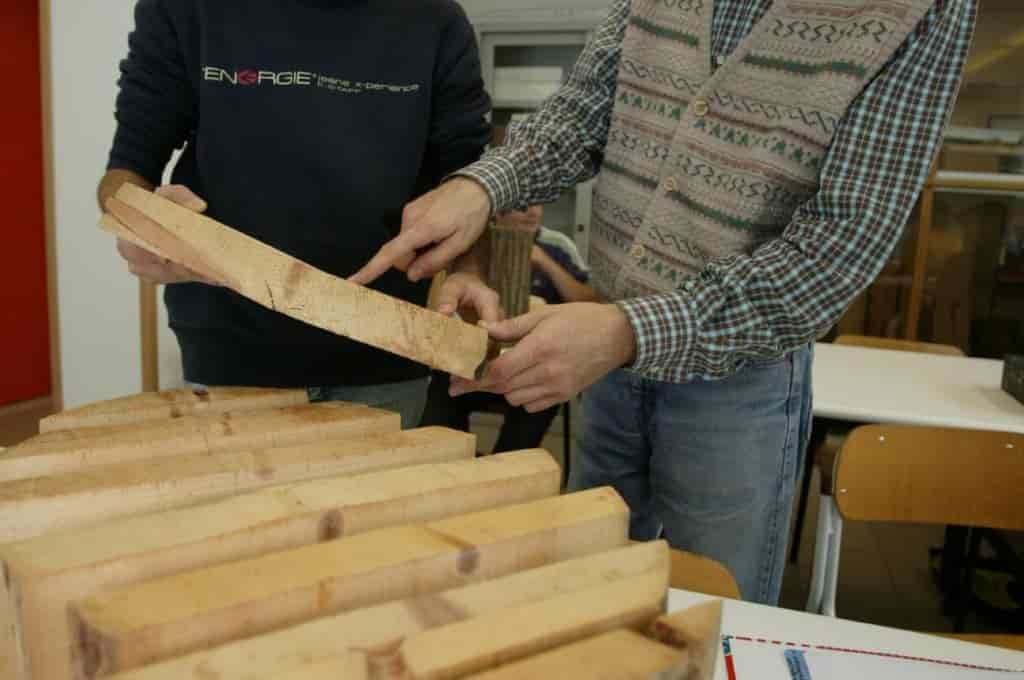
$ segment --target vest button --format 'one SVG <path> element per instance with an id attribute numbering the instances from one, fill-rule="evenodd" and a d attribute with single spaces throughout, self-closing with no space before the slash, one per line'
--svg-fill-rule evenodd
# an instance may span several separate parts
<path id="1" fill-rule="evenodd" d="M 639 260 L 643 258 L 645 254 L 645 249 L 643 245 L 639 243 L 635 243 L 630 249 L 630 253 L 635 259 Z"/>
<path id="2" fill-rule="evenodd" d="M 692 102 L 692 111 L 695 116 L 699 118 L 705 117 L 710 112 L 710 106 L 706 98 L 698 97 Z"/>
<path id="3" fill-rule="evenodd" d="M 664 191 L 669 192 L 674 192 L 678 190 L 678 180 L 674 177 L 667 177 L 663 183 L 663 187 Z"/>

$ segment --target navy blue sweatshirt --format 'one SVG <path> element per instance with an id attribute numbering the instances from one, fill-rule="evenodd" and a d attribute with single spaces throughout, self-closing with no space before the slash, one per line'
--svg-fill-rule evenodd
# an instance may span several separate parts
<path id="1" fill-rule="evenodd" d="M 483 87 L 474 33 L 461 8 L 452 0 L 138 0 L 127 58 L 122 62 L 116 132 L 108 167 L 134 171 L 156 185 L 174 149 L 185 146 L 172 178 L 209 202 L 208 215 L 334 275 L 345 277 L 356 271 L 399 230 L 403 206 L 451 173 L 478 158 L 490 136 L 489 101 Z M 165 295 L 171 325 L 181 345 L 186 380 L 200 383 L 291 387 L 371 384 L 401 381 L 427 375 L 426 367 L 333 335 L 258 306 L 228 290 L 197 284 L 168 285 Z M 412 284 L 395 270 L 376 282 L 375 289 L 424 305 L 429 283 Z"/>

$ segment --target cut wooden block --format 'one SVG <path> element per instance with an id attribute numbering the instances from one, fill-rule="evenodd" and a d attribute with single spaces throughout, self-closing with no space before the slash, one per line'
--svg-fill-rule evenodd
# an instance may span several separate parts
<path id="1" fill-rule="evenodd" d="M 488 671 L 470 676 L 474 680 L 537 680 L 543 678 L 566 680 L 649 680 L 677 665 L 683 652 L 629 630 L 615 630 Z M 684 675 L 680 680 L 688 680 Z"/>
<path id="2" fill-rule="evenodd" d="M 652 628 L 652 634 L 659 641 L 687 652 L 686 658 L 679 662 L 680 677 L 689 677 L 695 680 L 710 680 L 714 677 L 715 667 L 721 645 L 721 626 L 723 605 L 721 600 L 714 600 L 671 614 L 658 617 Z"/>
<path id="3" fill-rule="evenodd" d="M 135 460 L 244 449 L 276 447 L 400 429 L 399 414 L 358 405 L 328 402 L 234 415 L 229 413 L 209 416 L 190 416 L 171 420 L 51 432 L 39 435 L 8 449 L 0 459 L 0 482 L 74 472 L 89 468 Z"/>
<path id="4" fill-rule="evenodd" d="M 626 578 L 646 574 L 665 574 L 668 570 L 668 548 L 664 542 L 657 541 L 617 548 L 585 557 L 572 559 L 439 593 L 397 601 L 319 619 L 303 624 L 148 666 L 118 675 L 118 680 L 180 680 L 184 678 L 245 678 L 249 680 L 276 680 L 287 677 L 303 678 L 321 662 L 342 670 L 336 678 L 357 678 L 366 668 L 365 650 L 394 648 L 400 641 L 434 628 L 570 593 L 585 591 Z"/>
<path id="5" fill-rule="evenodd" d="M 536 654 L 600 633 L 624 627 L 643 628 L 663 610 L 668 585 L 667 571 L 659 573 L 652 572 L 629 577 L 591 588 L 495 612 L 426 631 L 417 635 L 356 653 L 364 657 L 362 678 L 369 680 L 445 680 L 457 678 Z M 317 664 L 309 668 L 306 680 L 338 680 L 334 669 Z M 358 668 L 358 664 L 350 663 L 349 668 Z"/>
<path id="6" fill-rule="evenodd" d="M 628 508 L 613 488 L 600 489 L 443 519 L 424 525 L 406 525 L 180 574 L 98 594 L 71 605 L 72 629 L 78 633 L 72 649 L 89 678 L 128 669 L 221 643 L 258 634 L 334 612 L 372 605 L 383 601 L 436 591 L 622 545 L 627 541 Z"/>
<path id="7" fill-rule="evenodd" d="M 112 521 L 70 532 L 53 533 L 19 543 L 0 546 L 4 577 L 0 583 L 0 677 L 45 680 L 72 678 L 67 604 L 105 590 L 194 569 L 388 527 L 557 495 L 561 476 L 559 466 L 547 453 L 539 450 L 505 454 L 479 459 L 401 468 L 351 477 L 323 479 L 270 488 L 201 505 Z M 29 661 L 33 674 L 27 675 Z"/>
<path id="8" fill-rule="evenodd" d="M 56 413 L 39 420 L 40 433 L 79 428 L 117 425 L 175 418 L 191 415 L 205 415 L 240 412 L 297 405 L 308 403 L 308 396 L 306 390 L 239 387 L 211 387 L 204 390 L 178 389 L 143 393 L 90 404 Z"/>
<path id="9" fill-rule="evenodd" d="M 426 428 L 418 430 L 368 435 L 342 441 L 328 441 L 259 450 L 193 454 L 138 461 L 87 469 L 71 474 L 0 483 L 0 543 L 22 540 L 53 530 L 75 528 L 134 513 L 158 511 L 277 484 L 330 476 L 356 474 L 404 466 L 474 457 L 475 436 L 446 428 Z"/>
<path id="10" fill-rule="evenodd" d="M 120 235 L 127 231 L 155 252 L 215 280 L 263 306 L 315 326 L 462 377 L 473 378 L 487 356 L 488 335 L 485 330 L 325 273 L 253 238 L 138 187 L 125 184 L 108 207 L 120 220 L 105 219 L 101 226 Z M 133 222 L 133 231 L 123 224 L 127 221 Z"/>

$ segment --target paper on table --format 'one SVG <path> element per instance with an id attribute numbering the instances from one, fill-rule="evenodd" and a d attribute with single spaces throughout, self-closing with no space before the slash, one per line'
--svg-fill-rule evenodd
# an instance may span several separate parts
<path id="1" fill-rule="evenodd" d="M 959 664 L 954 660 L 933 660 L 912 658 L 863 650 L 829 648 L 746 638 L 726 637 L 724 643 L 729 680 L 863 680 L 867 678 L 884 678 L 888 680 L 1024 680 L 1024 670 L 994 669 Z"/>

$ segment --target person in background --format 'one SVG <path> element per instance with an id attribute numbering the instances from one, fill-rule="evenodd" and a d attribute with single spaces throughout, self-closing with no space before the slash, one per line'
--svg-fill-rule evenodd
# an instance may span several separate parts
<path id="1" fill-rule="evenodd" d="M 572 303 L 538 310 L 488 327 L 493 340 L 517 344 L 492 363 L 482 381 L 454 381 L 453 394 L 479 390 L 505 395 L 509 402 L 539 412 L 586 389 L 570 489 L 612 484 L 631 506 L 631 538 L 648 540 L 662 533 L 674 547 L 710 556 L 729 567 L 747 600 L 775 604 L 780 593 L 795 486 L 810 429 L 812 343 L 839 319 L 849 304 L 875 279 L 895 248 L 936 154 L 967 61 L 978 0 L 799 0 L 615 0 L 561 89 L 525 121 L 511 125 L 506 142 L 415 203 L 400 232 L 352 280 L 370 282 L 398 261 L 413 280 L 431 275 L 478 242 L 492 213 L 551 201 L 574 185 L 597 175 L 589 240 L 591 283 L 610 304 Z"/>
<path id="2" fill-rule="evenodd" d="M 597 292 L 588 285 L 589 272 L 573 241 L 561 232 L 541 226 L 543 210 L 540 206 L 534 206 L 525 211 L 514 211 L 497 216 L 497 225 L 524 229 L 535 233 L 535 242 L 531 251 L 531 294 L 552 305 L 570 302 L 585 302 L 598 300 Z M 504 411 L 504 420 L 492 453 L 535 448 L 540 445 L 559 407 L 555 406 L 532 414 L 521 407 L 509 406 L 502 397 L 482 392 L 453 397 L 449 395 L 450 383 L 448 374 L 436 371 L 432 374 L 425 411 L 421 422 L 421 426 L 443 426 L 468 432 L 472 412 L 500 410 Z"/>
<path id="3" fill-rule="evenodd" d="M 137 220 L 110 200 L 124 181 L 150 189 L 157 187 L 175 148 L 185 147 L 172 175 L 173 186 L 158 189 L 168 198 L 211 217 L 329 273 L 347 277 L 399 230 L 405 204 L 437 185 L 443 177 L 480 157 L 490 136 L 489 101 L 484 89 L 474 31 L 455 0 L 349 2 L 301 1 L 247 3 L 240 0 L 138 0 L 126 58 L 122 61 L 116 109 L 117 129 L 98 194 L 102 210 L 117 209 L 121 220 Z M 194 384 L 308 388 L 311 399 L 361 402 L 398 411 L 406 428 L 418 423 L 428 387 L 427 367 L 323 331 L 267 309 L 127 242 L 117 245 L 133 274 L 164 285 L 170 323 L 181 349 L 185 380 Z M 374 288 L 412 303 L 424 305 L 429 287 L 395 272 L 379 279 Z M 456 307 L 472 292 L 455 275 L 448 280 L 442 294 L 446 307 Z"/>

